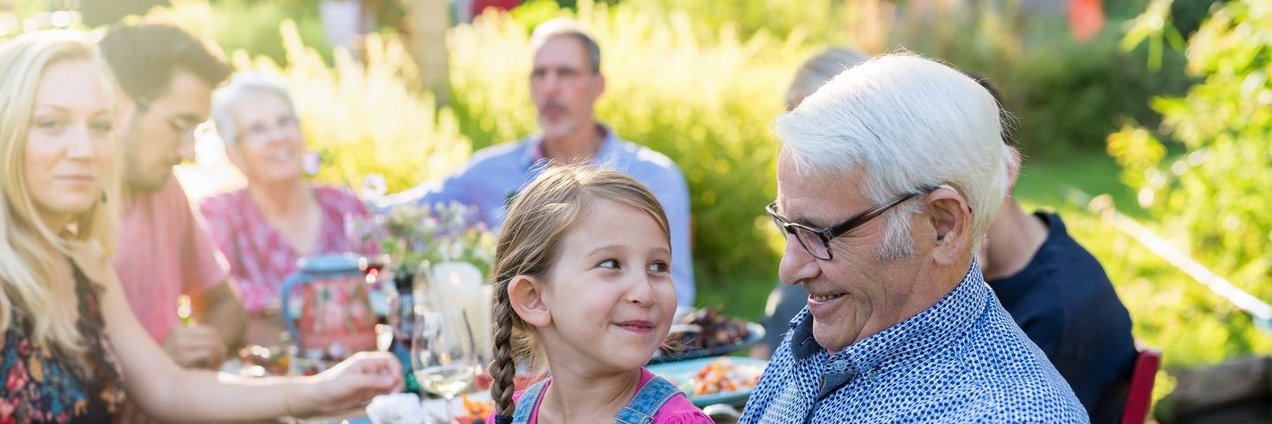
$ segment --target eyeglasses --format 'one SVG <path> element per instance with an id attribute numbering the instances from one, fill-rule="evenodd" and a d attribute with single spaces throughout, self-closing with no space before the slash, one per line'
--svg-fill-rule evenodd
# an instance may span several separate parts
<path id="1" fill-rule="evenodd" d="M 299 121 L 297 117 L 292 115 L 285 115 L 278 118 L 272 125 L 267 122 L 258 122 L 243 129 L 239 135 L 239 139 L 251 142 L 259 142 L 268 140 L 270 135 L 276 130 L 288 131 L 292 131 L 299 128 Z"/>
<path id="2" fill-rule="evenodd" d="M 859 213 L 838 224 L 825 228 L 816 228 L 797 223 L 793 223 L 776 211 L 776 201 L 769 204 L 765 209 L 783 236 L 789 239 L 789 235 L 794 235 L 800 244 L 809 254 L 818 259 L 825 260 L 834 259 L 829 244 L 831 240 L 866 223 L 890 209 L 916 196 L 928 194 L 941 186 L 923 186 L 916 191 L 903 194 L 885 203 Z"/>

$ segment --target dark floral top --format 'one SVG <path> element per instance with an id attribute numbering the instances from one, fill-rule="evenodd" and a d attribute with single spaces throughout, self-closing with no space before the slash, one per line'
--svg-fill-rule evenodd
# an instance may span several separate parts
<path id="1" fill-rule="evenodd" d="M 76 293 L 79 300 L 79 316 L 76 328 L 87 346 L 82 361 L 55 348 L 35 345 L 27 336 L 31 324 L 22 311 L 17 312 L 0 345 L 0 424 L 19 423 L 110 423 L 125 399 L 121 370 L 105 335 L 99 299 L 101 288 L 89 280 L 79 269 L 75 268 Z"/>

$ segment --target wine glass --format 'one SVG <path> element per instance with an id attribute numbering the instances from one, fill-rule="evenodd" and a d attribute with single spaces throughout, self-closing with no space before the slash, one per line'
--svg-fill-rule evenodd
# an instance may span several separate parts
<path id="1" fill-rule="evenodd" d="M 412 338 L 411 355 L 411 365 L 417 382 L 424 390 L 444 398 L 446 403 L 447 423 L 454 422 L 452 399 L 470 387 L 480 368 L 479 358 L 475 346 L 476 342 L 467 313 L 462 309 L 447 311 L 428 310 L 417 308 L 416 323 Z"/>

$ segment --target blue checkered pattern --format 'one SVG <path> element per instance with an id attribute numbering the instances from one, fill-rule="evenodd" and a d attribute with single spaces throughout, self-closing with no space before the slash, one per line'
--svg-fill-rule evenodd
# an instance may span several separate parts
<path id="1" fill-rule="evenodd" d="M 812 316 L 806 308 L 791 321 L 791 329 L 774 355 L 747 404 L 740 423 L 902 423 L 925 422 L 1064 423 L 1089 423 L 1086 412 L 1062 377 L 1006 313 L 985 282 L 975 262 L 963 280 L 948 296 L 923 312 L 831 355 L 812 338 Z"/>

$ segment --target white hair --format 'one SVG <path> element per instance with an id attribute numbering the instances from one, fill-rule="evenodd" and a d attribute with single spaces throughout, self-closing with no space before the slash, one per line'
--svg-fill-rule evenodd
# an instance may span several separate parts
<path id="1" fill-rule="evenodd" d="M 282 83 L 258 73 L 246 72 L 241 72 L 234 75 L 226 86 L 216 90 L 212 97 L 211 114 L 218 134 L 225 145 L 234 145 L 238 142 L 237 126 L 233 112 L 235 107 L 242 101 L 248 97 L 259 94 L 270 94 L 279 97 L 294 113 L 295 108 L 288 89 Z"/>
<path id="2" fill-rule="evenodd" d="M 963 73 L 942 64 L 908 53 L 882 55 L 842 72 L 803 101 L 800 106 L 776 119 L 776 131 L 800 171 L 814 175 L 849 178 L 860 170 L 865 197 L 878 204 L 924 186 L 948 184 L 966 199 L 972 213 L 973 250 L 977 249 L 1001 202 L 1008 184 L 1007 168 L 1013 159 L 1001 137 L 1001 125 L 998 105 L 988 91 Z M 889 212 L 880 258 L 898 258 L 914 252 L 906 216 L 919 208 L 911 202 Z"/>

